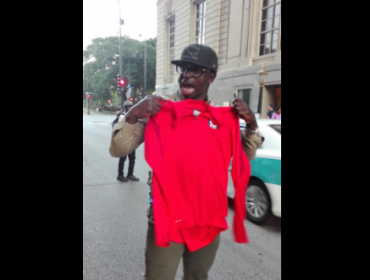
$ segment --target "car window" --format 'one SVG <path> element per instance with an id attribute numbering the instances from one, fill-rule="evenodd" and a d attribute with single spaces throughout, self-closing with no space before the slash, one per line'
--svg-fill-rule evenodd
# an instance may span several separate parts
<path id="1" fill-rule="evenodd" d="M 246 125 L 245 121 L 241 119 L 239 119 L 239 123 L 240 129 L 241 131 L 245 131 Z"/>
<path id="2" fill-rule="evenodd" d="M 271 127 L 281 134 L 281 124 L 273 124 L 269 126 L 271 126 Z"/>

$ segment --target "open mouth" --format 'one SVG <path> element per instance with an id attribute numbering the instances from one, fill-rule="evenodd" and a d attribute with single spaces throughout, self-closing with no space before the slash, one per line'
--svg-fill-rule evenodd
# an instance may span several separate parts
<path id="1" fill-rule="evenodd" d="M 182 85 L 181 89 L 183 94 L 185 95 L 189 95 L 193 93 L 195 89 L 193 88 L 195 87 L 189 84 L 182 84 Z"/>

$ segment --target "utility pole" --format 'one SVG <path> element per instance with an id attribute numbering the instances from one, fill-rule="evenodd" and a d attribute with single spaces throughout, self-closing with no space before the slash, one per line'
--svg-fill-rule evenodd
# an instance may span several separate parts
<path id="1" fill-rule="evenodd" d="M 145 98 L 146 94 L 146 74 L 147 70 L 146 72 L 147 64 L 147 45 L 146 38 L 144 38 L 145 43 L 144 56 L 144 86 L 143 95 Z M 142 34 L 139 34 L 139 36 L 142 36 Z"/>
<path id="2" fill-rule="evenodd" d="M 122 77 L 122 65 L 121 48 L 121 25 L 123 25 L 123 19 L 122 21 L 121 17 L 120 0 L 118 0 L 119 4 L 119 74 L 121 79 Z M 123 104 L 124 100 L 122 88 L 120 86 L 119 93 L 120 97 L 121 95 L 121 103 L 120 101 L 121 111 L 123 108 Z"/>

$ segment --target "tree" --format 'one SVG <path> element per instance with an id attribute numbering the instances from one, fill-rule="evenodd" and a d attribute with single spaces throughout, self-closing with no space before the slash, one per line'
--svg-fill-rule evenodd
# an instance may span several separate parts
<path id="1" fill-rule="evenodd" d="M 94 92 L 94 100 L 98 100 L 102 104 L 106 103 L 109 93 L 113 94 L 117 93 L 116 86 L 116 76 L 119 72 L 119 37 L 109 37 L 105 38 L 99 38 L 93 39 L 91 44 L 83 52 L 83 69 L 84 67 L 83 83 L 84 92 L 86 92 L 88 78 L 89 91 Z M 140 88 L 144 86 L 144 54 L 145 42 L 141 42 L 124 36 L 121 40 L 122 76 L 127 78 L 130 85 L 136 88 Z M 147 92 L 154 91 L 155 87 L 156 39 L 149 39 L 147 42 Z"/>

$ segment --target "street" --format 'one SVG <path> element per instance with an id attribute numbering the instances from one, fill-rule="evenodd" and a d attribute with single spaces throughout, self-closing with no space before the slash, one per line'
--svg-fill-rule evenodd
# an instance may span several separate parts
<path id="1" fill-rule="evenodd" d="M 136 160 L 134 175 L 141 179 L 136 182 L 132 181 L 124 182 L 117 181 L 118 158 L 111 157 L 109 153 L 110 137 L 112 129 L 111 123 L 116 116 L 96 113 L 94 109 L 90 109 L 90 115 L 86 115 L 86 109 L 84 109 L 83 120 L 83 280 L 141 280 L 145 269 L 144 262 L 144 253 L 147 224 L 146 212 L 148 207 L 149 187 L 146 183 L 150 168 L 144 158 L 144 144 L 140 145 L 136 151 Z M 221 233 L 221 242 L 213 265 L 209 274 L 209 280 L 281 280 L 281 219 L 274 217 L 269 218 L 266 224 L 261 226 L 256 225 L 246 220 L 245 225 L 249 238 L 249 244 L 238 244 L 233 241 L 231 229 L 233 214 L 233 210 L 229 206 L 229 213 L 227 218 L 229 229 Z M 181 280 L 182 274 L 182 264 L 181 261 L 175 279 Z M 124 173 L 127 174 L 128 164 L 128 158 L 125 163 Z"/>

